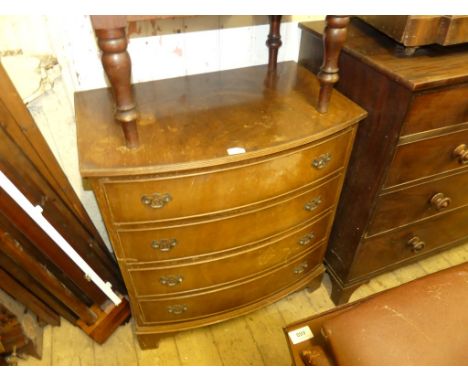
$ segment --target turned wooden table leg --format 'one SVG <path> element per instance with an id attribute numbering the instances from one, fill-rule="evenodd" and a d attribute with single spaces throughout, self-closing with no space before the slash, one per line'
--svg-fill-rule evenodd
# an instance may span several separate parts
<path id="1" fill-rule="evenodd" d="M 126 36 L 125 27 L 119 27 L 117 28 L 95 29 L 95 33 L 98 39 L 98 45 L 102 52 L 102 63 L 112 88 L 116 105 L 115 116 L 116 120 L 120 122 L 122 126 L 126 142 L 127 148 L 136 148 L 139 144 L 136 122 L 138 115 L 132 92 L 131 79 L 131 61 L 127 49 L 128 41 Z"/>
<path id="2" fill-rule="evenodd" d="M 268 37 L 266 44 L 269 50 L 268 71 L 273 73 L 276 69 L 277 65 L 277 61 L 278 51 L 282 44 L 280 32 L 280 27 L 282 15 L 273 15 L 269 16 L 270 24 L 270 29 Z"/>
<path id="3" fill-rule="evenodd" d="M 320 81 L 320 91 L 317 109 L 321 114 L 327 112 L 329 102 L 334 84 L 338 81 L 339 77 L 338 59 L 343 45 L 346 39 L 347 28 L 350 18 L 347 16 L 326 16 L 326 25 L 323 36 L 324 52 L 322 65 L 318 74 L 318 77 Z"/>

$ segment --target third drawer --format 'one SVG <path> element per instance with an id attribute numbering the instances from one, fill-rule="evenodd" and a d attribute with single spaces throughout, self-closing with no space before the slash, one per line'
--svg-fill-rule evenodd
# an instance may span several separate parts
<path id="1" fill-rule="evenodd" d="M 378 198 L 372 221 L 367 231 L 367 236 L 371 236 L 377 233 L 392 229 L 454 209 L 468 204 L 468 170 L 462 173 L 448 176 L 382 195 Z"/>

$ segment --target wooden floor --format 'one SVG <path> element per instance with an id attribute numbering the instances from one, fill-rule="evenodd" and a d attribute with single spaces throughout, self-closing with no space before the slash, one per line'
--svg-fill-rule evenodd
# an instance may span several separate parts
<path id="1" fill-rule="evenodd" d="M 180 333 L 162 340 L 159 349 L 141 351 L 132 330 L 132 322 L 120 327 L 104 345 L 96 344 L 77 328 L 63 319 L 60 327 L 45 327 L 43 357 L 41 361 L 31 358 L 20 360 L 19 365 L 245 365 L 290 365 L 290 359 L 286 342 L 282 330 L 286 324 L 329 309 L 334 306 L 329 297 L 330 282 L 326 275 L 320 288 L 312 293 L 301 291 L 291 295 L 270 306 L 243 317 L 208 327 Z M 357 299 L 454 265 L 468 261 L 468 244 L 377 277 L 355 291 L 351 300 Z"/>

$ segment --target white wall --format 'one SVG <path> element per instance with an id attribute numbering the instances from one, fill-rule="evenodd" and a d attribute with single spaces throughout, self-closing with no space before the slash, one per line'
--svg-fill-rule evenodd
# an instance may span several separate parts
<path id="1" fill-rule="evenodd" d="M 78 167 L 78 157 L 76 143 L 76 128 L 74 120 L 73 95 L 75 91 L 104 87 L 106 82 L 94 36 L 88 16 L 64 16 L 0 16 L 0 56 L 2 62 L 23 98 L 56 157 L 98 229 L 108 243 L 103 223 L 92 193 L 83 189 Z M 131 39 L 128 49 L 132 59 L 132 79 L 134 83 L 262 64 L 267 63 L 267 48 L 265 44 L 268 30 L 267 16 L 202 16 L 159 21 L 155 24 L 141 23 L 137 25 L 144 36 L 148 30 L 156 32 L 157 36 L 136 37 Z M 290 16 L 280 25 L 283 44 L 279 52 L 279 61 L 297 60 L 300 40 L 300 31 L 297 25 L 298 21 L 320 19 L 324 16 Z"/>

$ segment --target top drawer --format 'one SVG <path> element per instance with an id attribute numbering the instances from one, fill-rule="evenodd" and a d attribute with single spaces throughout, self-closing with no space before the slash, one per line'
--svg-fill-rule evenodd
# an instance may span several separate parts
<path id="1" fill-rule="evenodd" d="M 468 84 L 465 85 L 447 89 L 422 93 L 416 95 L 403 125 L 401 135 L 408 135 L 439 128 L 452 125 L 468 122 Z"/>
<path id="2" fill-rule="evenodd" d="M 422 178 L 457 169 L 468 168 L 468 124 L 466 124 L 463 129 L 450 134 L 423 139 L 418 141 L 398 146 L 389 170 L 385 184 L 385 188 Z"/>
<path id="3" fill-rule="evenodd" d="M 316 181 L 338 170 L 343 166 L 352 141 L 354 130 L 350 129 L 345 132 L 312 146 L 263 160 L 220 169 L 216 169 L 202 173 L 168 177 L 159 177 L 118 181 L 103 181 L 104 187 L 113 221 L 117 223 L 133 223 L 149 221 L 160 221 L 185 218 L 233 209 L 262 201 L 285 193 Z"/>

